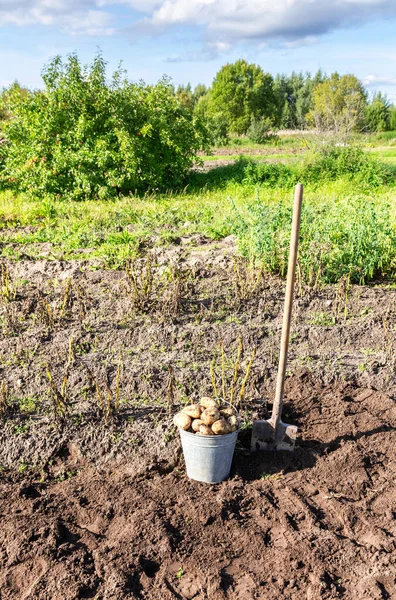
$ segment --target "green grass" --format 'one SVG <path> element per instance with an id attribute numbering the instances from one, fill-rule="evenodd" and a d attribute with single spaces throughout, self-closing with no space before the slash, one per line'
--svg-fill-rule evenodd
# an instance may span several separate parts
<path id="1" fill-rule="evenodd" d="M 268 189 L 224 179 L 219 176 L 216 186 L 213 182 L 202 189 L 142 198 L 136 197 L 124 197 L 114 201 L 88 201 L 83 203 L 32 201 L 21 196 L 15 197 L 7 193 L 0 194 L 0 238 L 4 242 L 1 249 L 2 255 L 16 260 L 27 255 L 36 258 L 49 255 L 43 253 L 42 244 L 51 245 L 50 259 L 76 259 L 98 258 L 103 266 L 111 268 L 122 267 L 129 258 L 137 254 L 142 243 L 155 239 L 155 245 L 175 243 L 179 237 L 197 232 L 215 240 L 235 233 L 239 239 L 240 251 L 246 255 L 262 261 L 266 269 L 285 275 L 289 240 L 293 189 Z M 396 273 L 396 189 L 381 187 L 369 192 L 360 190 L 351 181 L 340 179 L 314 187 L 306 186 L 305 191 L 300 252 L 300 267 L 306 280 L 320 278 L 325 281 L 336 281 L 345 274 L 352 274 L 352 280 L 365 281 L 382 276 L 392 279 Z"/>
<path id="2" fill-rule="evenodd" d="M 357 173 L 333 170 L 338 163 L 305 162 L 294 164 L 271 164 L 268 173 L 263 162 L 258 162 L 256 174 L 254 163 L 241 159 L 232 164 L 191 175 L 188 186 L 179 192 L 122 197 L 112 201 L 69 202 L 61 200 L 34 200 L 7 192 L 0 192 L 0 254 L 13 260 L 24 258 L 68 259 L 72 260 L 95 259 L 99 265 L 109 268 L 122 268 L 131 257 L 138 255 L 143 247 L 178 243 L 179 238 L 198 232 L 214 240 L 235 234 L 238 239 L 240 252 L 249 258 L 261 262 L 266 270 L 286 274 L 294 180 L 297 174 L 310 175 L 306 179 L 299 260 L 299 273 L 302 279 L 311 283 L 317 281 L 334 282 L 345 276 L 356 282 L 365 282 L 382 277 L 394 282 L 396 274 L 396 188 L 392 163 L 386 167 L 392 177 L 376 178 L 376 163 L 371 161 L 367 172 L 359 168 Z M 370 155 L 393 162 L 395 149 L 378 145 Z M 381 181 L 389 181 L 388 185 L 382 185 Z"/>
<path id="3" fill-rule="evenodd" d="M 396 164 L 396 148 L 390 148 L 387 146 L 381 146 L 379 147 L 374 147 L 369 149 L 371 155 L 389 164 Z"/>

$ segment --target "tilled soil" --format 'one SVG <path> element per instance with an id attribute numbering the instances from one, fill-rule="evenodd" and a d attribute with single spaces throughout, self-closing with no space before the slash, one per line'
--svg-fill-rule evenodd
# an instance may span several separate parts
<path id="1" fill-rule="evenodd" d="M 299 426 L 299 437 L 295 453 L 249 454 L 251 419 L 269 416 L 276 373 L 284 284 L 272 277 L 241 289 L 241 277 L 252 278 L 241 267 L 236 282 L 232 240 L 214 244 L 199 238 L 168 250 L 158 258 L 161 266 L 176 258 L 194 274 L 177 307 L 164 296 L 161 306 L 144 313 L 133 308 L 125 290 L 125 273 L 100 270 L 82 262 L 29 261 L 7 265 L 14 282 L 24 277 L 15 297 L 3 305 L 2 378 L 7 390 L 7 409 L 0 430 L 0 600 L 27 598 L 44 600 L 141 598 L 148 599 L 299 599 L 336 598 L 377 600 L 396 597 L 394 454 L 396 418 L 395 329 L 395 291 L 391 286 L 314 289 L 298 286 L 291 344 L 284 419 Z M 211 394 L 209 367 L 221 337 L 229 353 L 236 345 L 239 334 L 243 336 L 247 359 L 254 344 L 258 353 L 242 411 L 243 423 L 229 480 L 217 485 L 200 484 L 186 478 L 178 437 L 171 424 L 172 414 L 186 398 Z M 45 369 L 49 368 L 60 390 L 71 343 L 72 355 L 68 377 L 67 416 L 63 422 L 55 414 Z M 87 365 L 102 390 L 111 392 L 112 413 L 106 420 L 98 405 L 97 389 L 88 385 Z M 118 410 L 113 407 L 120 350 L 123 354 L 123 371 Z M 84 299 L 76 297 L 61 314 L 68 278 Z M 53 306 L 54 322 L 48 324 L 42 314 L 42 296 Z"/>

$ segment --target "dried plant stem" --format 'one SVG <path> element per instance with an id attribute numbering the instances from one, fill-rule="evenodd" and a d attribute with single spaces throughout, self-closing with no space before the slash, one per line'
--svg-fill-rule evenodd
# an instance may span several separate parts
<path id="1" fill-rule="evenodd" d="M 122 353 L 120 353 L 119 362 L 116 375 L 115 389 L 114 400 L 114 407 L 115 411 L 119 411 L 119 402 L 120 384 L 123 368 L 123 358 Z"/>
<path id="2" fill-rule="evenodd" d="M 240 364 L 241 359 L 243 352 L 243 343 L 242 338 L 243 337 L 239 336 L 238 341 L 238 346 L 237 357 L 234 366 L 233 376 L 232 383 L 230 391 L 230 403 L 233 404 L 234 395 L 237 381 Z"/>
<path id="3" fill-rule="evenodd" d="M 220 341 L 221 351 L 221 359 L 222 379 L 222 392 L 223 400 L 225 400 L 226 396 L 226 389 L 225 368 L 225 353 L 223 340 Z"/>
<path id="4" fill-rule="evenodd" d="M 63 421 L 66 416 L 68 409 L 67 384 L 68 378 L 68 366 L 67 366 L 65 375 L 62 383 L 61 390 L 59 390 L 53 379 L 49 366 L 48 365 L 46 369 L 46 373 L 49 383 L 50 387 L 50 391 L 52 396 L 54 415 L 57 420 Z"/>
<path id="5" fill-rule="evenodd" d="M 67 310 L 69 310 L 71 302 L 72 287 L 72 283 L 70 278 L 68 278 L 66 282 L 66 285 L 64 293 L 62 305 L 60 310 L 59 317 L 62 318 L 65 316 Z"/>
<path id="6" fill-rule="evenodd" d="M 8 267 L 2 263 L 0 267 L 0 294 L 2 299 L 8 302 L 16 298 L 16 289 L 12 281 L 9 271 Z"/>
<path id="7" fill-rule="evenodd" d="M 252 365 L 256 354 L 256 348 L 254 348 L 249 362 L 247 368 L 245 376 L 242 382 L 237 404 L 238 407 L 240 407 L 244 396 L 246 384 L 250 374 Z"/>
<path id="8" fill-rule="evenodd" d="M 170 411 L 174 403 L 175 393 L 175 380 L 173 367 L 170 364 L 168 367 L 169 377 L 168 376 L 167 390 L 167 402 L 168 410 Z"/>
<path id="9" fill-rule="evenodd" d="M 210 367 L 211 379 L 212 385 L 216 399 L 217 398 L 219 397 L 218 387 L 217 389 L 215 374 L 214 366 L 215 362 L 215 360 L 214 358 L 211 362 Z"/>
<path id="10" fill-rule="evenodd" d="M 106 381 L 106 383 L 107 399 L 106 406 L 106 410 L 105 419 L 107 419 L 109 418 L 112 411 L 112 402 L 111 404 L 112 396 L 111 391 L 107 383 Z"/>
<path id="11" fill-rule="evenodd" d="M 0 391 L 0 419 L 4 419 L 5 416 L 8 408 L 9 402 L 9 392 L 8 387 L 5 381 L 3 380 L 1 384 Z"/>
<path id="12" fill-rule="evenodd" d="M 74 344 L 75 341 L 73 337 L 70 337 L 69 341 L 68 360 L 67 364 L 67 368 L 71 366 L 75 361 Z"/>

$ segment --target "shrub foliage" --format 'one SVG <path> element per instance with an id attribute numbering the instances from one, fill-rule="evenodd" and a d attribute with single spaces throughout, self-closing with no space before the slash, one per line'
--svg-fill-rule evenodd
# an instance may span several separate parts
<path id="1" fill-rule="evenodd" d="M 207 134 L 201 119 L 190 112 L 174 94 L 169 81 L 165 78 L 153 87 L 129 82 L 121 69 L 114 74 L 110 82 L 106 82 L 106 64 L 101 55 L 97 55 L 91 65 L 83 67 L 74 53 L 63 63 L 60 57 L 54 58 L 43 71 L 44 89 L 23 95 L 15 92 L 7 95 L 7 109 L 13 117 L 3 123 L 3 134 L 7 140 L 0 158 L 0 180 L 3 185 L 39 196 L 49 195 L 77 199 L 96 197 L 109 198 L 144 188 L 168 188 L 180 185 L 196 159 L 196 151 L 207 146 Z"/>
<path id="2" fill-rule="evenodd" d="M 374 187 L 388 183 L 395 178 L 395 174 L 379 161 L 371 157 L 359 147 L 355 146 L 338 147 L 333 145 L 325 146 L 319 151 L 309 156 L 301 164 L 291 165 L 280 163 L 260 163 L 249 160 L 244 169 L 244 182 L 251 184 L 259 184 L 270 187 L 278 187 L 283 188 L 292 186 L 299 182 L 306 184 L 319 184 L 325 181 L 332 181 L 342 178 L 349 180 L 354 180 L 361 186 Z"/>

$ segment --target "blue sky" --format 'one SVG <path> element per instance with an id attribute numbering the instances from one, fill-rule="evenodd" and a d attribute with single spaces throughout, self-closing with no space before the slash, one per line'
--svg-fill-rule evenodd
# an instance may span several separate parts
<path id="1" fill-rule="evenodd" d="M 90 62 L 99 46 L 109 64 L 109 71 L 115 69 L 121 59 L 131 79 L 154 83 L 164 74 L 171 76 L 175 84 L 191 82 L 209 84 L 220 67 L 241 57 L 258 64 L 274 75 L 278 72 L 289 73 L 293 70 L 314 71 L 320 68 L 327 72 L 354 73 L 372 90 L 382 90 L 396 105 L 396 0 L 12 0 L 0 0 L 0 86 L 5 86 L 16 80 L 30 87 L 41 87 L 40 71 L 49 58 L 57 54 L 65 55 L 75 50 L 84 62 Z"/>

